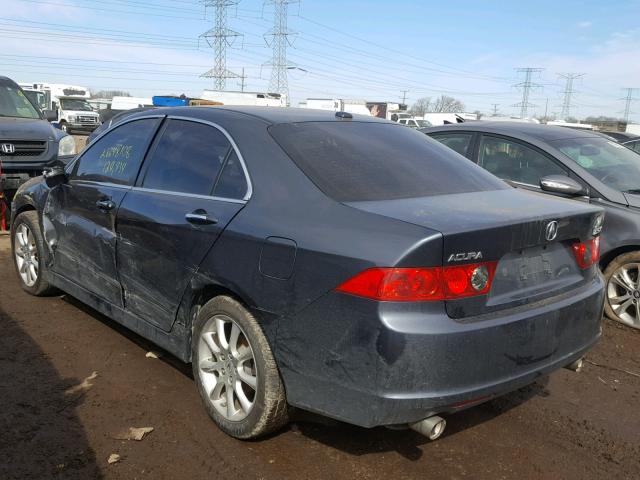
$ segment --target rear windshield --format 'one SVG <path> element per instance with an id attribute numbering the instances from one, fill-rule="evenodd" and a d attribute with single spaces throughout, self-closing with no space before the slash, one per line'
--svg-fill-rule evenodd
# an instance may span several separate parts
<path id="1" fill-rule="evenodd" d="M 461 193 L 509 188 L 501 181 L 463 157 L 417 131 L 395 124 L 360 122 L 307 122 L 275 125 L 269 128 L 270 133 L 303 172 L 329 197 L 342 202 L 384 200 Z"/>

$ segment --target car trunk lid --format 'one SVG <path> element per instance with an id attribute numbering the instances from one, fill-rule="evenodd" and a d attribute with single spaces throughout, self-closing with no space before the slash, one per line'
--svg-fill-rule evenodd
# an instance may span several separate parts
<path id="1" fill-rule="evenodd" d="M 349 203 L 353 207 L 437 230 L 443 234 L 443 252 L 442 265 L 446 267 L 481 262 L 497 262 L 496 271 L 489 295 L 446 301 L 447 313 L 454 318 L 463 318 L 483 314 L 560 294 L 584 284 L 593 278 L 595 268 L 580 270 L 572 250 L 572 244 L 591 239 L 596 218 L 602 211 L 580 202 L 556 199 L 543 195 L 514 189 L 383 201 Z"/>

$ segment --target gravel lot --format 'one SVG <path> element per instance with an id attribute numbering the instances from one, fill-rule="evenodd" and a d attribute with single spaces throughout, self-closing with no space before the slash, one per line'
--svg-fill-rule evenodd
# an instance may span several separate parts
<path id="1" fill-rule="evenodd" d="M 195 479 L 213 478 L 272 479 L 465 478 L 484 479 L 595 478 L 638 479 L 640 470 L 640 332 L 605 322 L 603 339 L 588 357 L 590 361 L 580 375 L 564 369 L 525 389 L 449 417 L 447 430 L 441 439 L 432 443 L 411 431 L 367 430 L 303 414 L 283 432 L 258 442 L 241 442 L 228 438 L 213 426 L 202 408 L 188 368 L 156 347 L 68 297 L 33 298 L 20 290 L 11 262 L 8 237 L 0 234 L 0 406 L 0 478 L 4 480 L 32 478 Z M 154 427 L 142 441 L 116 439 L 130 427 Z M 151 349 L 161 354 L 159 359 L 145 357 Z M 106 462 L 112 453 L 121 456 L 117 463 Z"/>

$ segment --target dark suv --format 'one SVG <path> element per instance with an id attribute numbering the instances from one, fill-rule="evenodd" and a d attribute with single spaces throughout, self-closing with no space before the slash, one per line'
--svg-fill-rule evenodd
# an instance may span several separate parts
<path id="1" fill-rule="evenodd" d="M 580 131 L 564 127 L 510 122 L 496 122 L 486 121 L 444 126 L 421 130 L 500 178 L 519 188 L 582 201 L 606 208 L 606 218 L 602 238 L 600 267 L 604 272 L 607 283 L 607 300 L 605 306 L 608 317 L 636 328 L 640 328 L 640 155 L 600 133 L 589 131 Z"/>
<path id="2" fill-rule="evenodd" d="M 42 112 L 35 106 L 31 102 L 20 87 L 13 81 L 8 78 L 0 76 L 0 164 L 2 172 L 0 179 L 6 195 L 10 200 L 19 186 L 30 178 L 40 175 L 44 168 L 51 166 L 59 162 L 66 163 L 72 159 L 75 152 L 75 142 L 73 138 L 60 130 L 54 128 L 44 117 Z"/>

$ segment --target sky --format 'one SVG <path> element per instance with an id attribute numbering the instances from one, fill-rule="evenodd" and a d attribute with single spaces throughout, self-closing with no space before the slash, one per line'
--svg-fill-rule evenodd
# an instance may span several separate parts
<path id="1" fill-rule="evenodd" d="M 406 95 L 408 105 L 423 97 L 452 96 L 462 101 L 467 111 L 493 112 L 494 106 L 501 115 L 518 114 L 522 93 L 516 85 L 524 79 L 517 68 L 532 67 L 543 69 L 532 76 L 537 87 L 531 92 L 531 115 L 560 114 L 565 84 L 559 74 L 574 73 L 585 74 L 575 81 L 571 115 L 581 118 L 591 115 L 623 116 L 625 87 L 638 87 L 630 119 L 640 121 L 640 0 L 538 0 L 534 1 L 460 0 L 447 2 L 422 0 L 304 0 L 290 3 L 288 26 L 293 33 L 289 38 L 288 61 L 293 68 L 287 72 L 292 106 L 307 98 L 338 98 L 398 102 Z M 89 87 L 95 90 L 120 89 L 139 97 L 160 94 L 183 94 L 200 97 L 204 88 L 213 88 L 213 80 L 199 77 L 213 66 L 213 52 L 199 35 L 213 27 L 213 9 L 206 10 L 200 0 L 0 0 L 0 73 L 20 82 L 64 83 Z M 273 21 L 273 6 L 262 0 L 241 0 L 228 9 L 228 28 L 243 35 L 234 37 L 227 51 L 227 68 L 236 73 L 245 72 L 247 91 L 269 91 L 272 51 L 267 42 Z M 227 90 L 240 90 L 238 79 L 227 80 Z"/>

